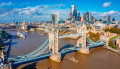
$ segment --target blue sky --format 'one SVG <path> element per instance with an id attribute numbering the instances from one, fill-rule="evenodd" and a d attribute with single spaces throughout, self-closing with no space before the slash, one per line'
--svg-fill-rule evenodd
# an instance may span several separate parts
<path id="1" fill-rule="evenodd" d="M 92 14 L 96 19 L 100 19 L 101 17 L 107 15 L 105 16 L 111 15 L 112 18 L 115 17 L 117 21 L 118 19 L 120 22 L 120 3 L 119 5 L 120 1 L 118 0 L 0 0 L 0 22 L 9 22 L 18 21 L 23 22 L 24 20 L 28 22 L 39 21 L 47 21 L 51 20 L 51 14 L 54 13 L 60 13 L 60 19 L 64 19 L 64 20 L 68 18 L 69 16 L 70 9 L 70 5 L 76 5 L 78 7 L 78 11 L 82 12 L 81 13 L 81 17 L 85 12 L 90 11 Z"/>

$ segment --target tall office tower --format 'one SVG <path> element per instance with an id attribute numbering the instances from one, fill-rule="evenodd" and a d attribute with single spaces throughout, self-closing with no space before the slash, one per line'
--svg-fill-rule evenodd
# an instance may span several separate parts
<path id="1" fill-rule="evenodd" d="M 110 21 L 110 14 L 108 17 L 108 21 Z"/>
<path id="2" fill-rule="evenodd" d="M 53 25 L 57 25 L 56 26 L 58 25 L 59 17 L 59 13 L 53 13 L 52 16 L 52 21 Z"/>
<path id="3" fill-rule="evenodd" d="M 77 21 L 80 21 L 80 13 L 81 12 L 77 11 Z"/>
<path id="4" fill-rule="evenodd" d="M 83 22 L 85 22 L 85 12 L 83 15 Z"/>
<path id="5" fill-rule="evenodd" d="M 92 21 L 95 22 L 96 20 L 93 15 L 92 17 Z"/>
<path id="6" fill-rule="evenodd" d="M 102 21 L 107 21 L 107 16 L 102 16 Z"/>
<path id="7" fill-rule="evenodd" d="M 72 15 L 72 19 L 73 21 L 77 20 L 77 7 L 75 5 L 71 5 L 71 9 L 70 14 Z"/>
<path id="8" fill-rule="evenodd" d="M 70 12 L 73 16 L 74 11 L 76 6 L 75 5 L 71 5 L 71 12 Z"/>
<path id="9" fill-rule="evenodd" d="M 74 9 L 75 9 L 75 5 L 71 5 L 70 15 L 70 19 L 71 21 L 69 22 L 73 23 L 74 20 L 75 22 L 75 17 L 73 17 Z"/>
<path id="10" fill-rule="evenodd" d="M 92 17 L 92 22 L 94 18 L 92 15 L 91 19 Z"/>
<path id="11" fill-rule="evenodd" d="M 102 16 L 102 19 L 103 23 L 107 23 L 107 16 Z"/>
<path id="12" fill-rule="evenodd" d="M 70 16 L 69 14 L 70 20 L 72 18 L 72 14 L 70 10 Z"/>
<path id="13" fill-rule="evenodd" d="M 86 12 L 85 17 L 85 21 L 88 22 L 89 22 L 89 12 Z"/>
<path id="14" fill-rule="evenodd" d="M 89 21 L 90 23 L 92 18 L 91 17 L 91 13 L 89 13 Z"/>
<path id="15" fill-rule="evenodd" d="M 77 21 L 78 20 L 77 15 L 77 8 L 76 6 L 73 14 L 74 18 L 75 16 L 75 21 Z"/>
<path id="16" fill-rule="evenodd" d="M 115 18 L 113 18 L 112 21 L 115 21 Z"/>
<path id="17" fill-rule="evenodd" d="M 93 21 L 92 16 L 90 12 L 86 12 L 85 17 L 85 21 L 89 23 L 92 23 Z"/>
<path id="18" fill-rule="evenodd" d="M 109 14 L 107 21 L 108 24 L 110 24 L 110 16 Z"/>

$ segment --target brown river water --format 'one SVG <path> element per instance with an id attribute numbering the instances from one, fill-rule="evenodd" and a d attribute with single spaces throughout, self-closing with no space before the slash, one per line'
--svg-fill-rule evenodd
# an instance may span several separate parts
<path id="1" fill-rule="evenodd" d="M 120 55 L 117 54 L 117 53 L 107 50 L 102 47 L 96 47 L 98 48 L 94 48 L 90 50 L 90 54 L 88 55 L 82 54 L 78 52 L 74 52 L 68 53 L 64 56 L 62 61 L 59 63 L 54 62 L 48 58 L 49 59 L 44 59 L 36 62 L 32 62 L 27 64 L 20 65 L 17 69 L 120 69 Z M 47 40 L 48 36 L 48 35 L 42 33 L 28 32 L 21 32 L 26 35 L 26 39 L 25 40 L 23 39 L 13 39 L 12 42 L 11 55 L 24 55 L 29 53 L 30 52 L 31 52 L 36 49 Z M 76 45 L 76 40 L 70 39 L 59 39 L 59 49 L 63 48 L 64 47 L 69 47 L 74 45 L 75 43 Z M 9 32 L 16 33 L 16 31 L 7 31 Z M 74 58 L 75 60 L 75 61 L 73 60 Z"/>

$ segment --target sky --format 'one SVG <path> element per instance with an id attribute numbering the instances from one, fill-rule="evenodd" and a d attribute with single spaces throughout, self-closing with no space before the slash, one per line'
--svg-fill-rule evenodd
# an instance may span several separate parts
<path id="1" fill-rule="evenodd" d="M 114 18 L 118 21 L 120 21 L 120 0 L 0 0 L 0 22 L 11 22 L 15 21 L 24 22 L 22 21 L 30 22 L 39 21 L 37 22 L 42 21 L 50 21 L 51 19 L 51 14 L 54 13 L 59 13 L 59 17 L 60 19 L 64 19 L 64 20 L 69 18 L 70 9 L 70 5 L 76 5 L 78 7 L 78 11 L 80 11 L 82 17 L 84 15 L 82 14 L 88 11 L 91 12 L 94 17 L 94 18 L 99 19 L 103 18 L 102 17 L 102 16 L 106 16 L 111 15 L 111 19 Z"/>

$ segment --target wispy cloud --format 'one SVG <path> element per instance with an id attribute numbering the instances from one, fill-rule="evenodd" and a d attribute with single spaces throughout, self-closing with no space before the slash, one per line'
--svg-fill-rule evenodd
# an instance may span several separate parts
<path id="1" fill-rule="evenodd" d="M 66 6 L 62 3 L 58 5 L 60 6 L 58 7 Z"/>
<path id="2" fill-rule="evenodd" d="M 106 16 L 110 15 L 115 18 L 119 20 L 118 18 L 120 18 L 120 12 L 118 11 L 110 10 L 112 11 L 104 12 L 99 12 L 91 11 L 92 15 L 97 19 L 101 19 L 103 17 L 101 16 Z"/>
<path id="3" fill-rule="evenodd" d="M 105 2 L 103 5 L 103 7 L 107 7 L 111 6 L 111 2 Z"/>
<path id="4" fill-rule="evenodd" d="M 0 4 L 0 7 L 6 6 L 10 6 L 13 5 L 12 2 L 5 2 L 7 3 L 3 2 Z"/>

